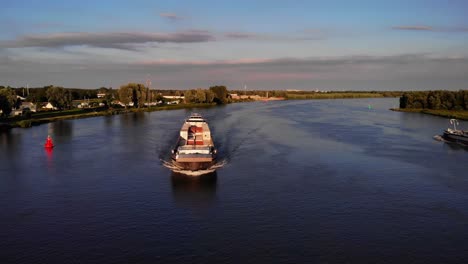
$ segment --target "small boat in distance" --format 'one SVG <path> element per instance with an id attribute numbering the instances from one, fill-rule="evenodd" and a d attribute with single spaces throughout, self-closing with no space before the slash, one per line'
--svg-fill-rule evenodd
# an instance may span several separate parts
<path id="1" fill-rule="evenodd" d="M 457 143 L 466 146 L 468 146 L 468 131 L 464 130 L 456 129 L 459 124 L 459 123 L 457 119 L 450 119 L 450 124 L 454 125 L 453 126 L 453 130 L 452 128 L 447 128 L 444 132 L 442 136 L 437 136 L 433 137 L 437 140 L 441 141 Z"/>
<path id="2" fill-rule="evenodd" d="M 175 147 L 172 151 L 171 160 L 172 158 L 172 170 L 178 172 L 184 173 L 184 172 L 197 172 L 200 174 L 213 172 L 216 168 L 215 163 L 217 150 L 216 150 L 211 136 L 211 132 L 207 122 L 200 114 L 193 113 L 185 121 L 180 131 L 180 134 Z M 198 173 L 190 173 L 195 175 Z"/>

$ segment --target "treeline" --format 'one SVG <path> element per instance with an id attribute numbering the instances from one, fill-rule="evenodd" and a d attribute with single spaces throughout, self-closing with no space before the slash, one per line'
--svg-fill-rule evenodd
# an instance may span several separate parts
<path id="1" fill-rule="evenodd" d="M 234 94 L 236 94 L 240 96 L 253 96 L 257 95 L 263 97 L 281 97 L 286 98 L 287 94 L 287 91 L 281 90 L 231 90 L 230 92 Z"/>
<path id="2" fill-rule="evenodd" d="M 405 92 L 400 98 L 400 108 L 427 109 L 432 109 L 437 110 L 441 109 L 446 110 L 468 110 L 468 90 L 452 91 L 447 91 L 439 90 L 437 91 L 427 91 L 409 92 Z"/>
<path id="3" fill-rule="evenodd" d="M 213 86 L 208 89 L 204 89 L 178 90 L 150 90 L 142 84 L 130 83 L 129 84 L 121 86 L 118 91 L 118 97 L 121 103 L 128 105 L 132 105 L 139 108 L 147 102 L 160 101 L 165 101 L 164 96 L 184 96 L 184 103 L 207 103 L 226 104 L 231 102 L 227 88 L 224 86 Z"/>
<path id="4" fill-rule="evenodd" d="M 31 102 L 36 103 L 48 102 L 47 90 L 53 87 L 57 87 L 61 88 L 70 93 L 71 100 L 77 100 L 97 98 L 97 93 L 103 93 L 116 95 L 117 91 L 111 88 L 103 87 L 96 89 L 67 88 L 60 87 L 60 86 L 49 85 L 44 87 L 36 88 L 31 88 L 21 87 L 17 88 L 0 86 L 0 89 L 7 88 L 13 90 L 16 95 L 26 98 L 26 100 Z"/>
<path id="5" fill-rule="evenodd" d="M 185 103 L 207 103 L 226 104 L 232 102 L 228 91 L 225 86 L 213 86 L 208 89 L 195 89 L 184 91 L 183 96 L 184 94 L 184 99 Z"/>
<path id="6" fill-rule="evenodd" d="M 118 91 L 118 97 L 121 103 L 122 103 L 126 106 L 131 104 L 135 107 L 139 108 L 146 103 L 156 99 L 156 95 L 152 92 L 146 87 L 142 84 L 133 83 L 129 83 L 129 84 L 121 86 Z"/>

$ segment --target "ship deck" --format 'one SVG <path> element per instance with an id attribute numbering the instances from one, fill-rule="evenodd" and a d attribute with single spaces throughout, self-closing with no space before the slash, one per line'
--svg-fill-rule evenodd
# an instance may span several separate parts
<path id="1" fill-rule="evenodd" d="M 174 160 L 177 162 L 212 162 L 213 160 L 213 158 L 211 154 L 179 154 L 177 158 Z"/>

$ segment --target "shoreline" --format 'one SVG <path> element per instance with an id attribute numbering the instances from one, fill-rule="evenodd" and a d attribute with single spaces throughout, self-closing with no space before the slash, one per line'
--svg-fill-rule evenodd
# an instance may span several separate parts
<path id="1" fill-rule="evenodd" d="M 49 117 L 47 112 L 42 112 L 46 117 L 41 118 L 39 117 L 33 117 L 28 119 L 14 118 L 9 120 L 7 119 L 0 121 L 0 131 L 6 131 L 15 128 L 27 128 L 57 121 L 88 118 L 102 116 L 117 115 L 129 113 L 146 112 L 187 109 L 196 108 L 209 108 L 218 106 L 214 103 L 209 104 L 203 103 L 198 103 L 196 104 L 185 104 L 171 105 L 142 108 L 114 108 L 110 109 L 96 108 L 92 108 L 77 110 L 67 110 L 59 112 L 51 112 Z M 319 96 L 287 98 L 279 98 L 273 97 L 262 100 L 243 99 L 239 100 L 235 100 L 231 103 L 246 103 L 263 101 L 314 100 L 355 99 L 372 98 L 384 98 L 384 96 L 372 94 L 369 94 L 357 96 L 349 94 L 347 95 L 342 94 L 333 96 L 333 94 L 326 96 Z M 73 113 L 67 114 L 68 111 Z"/>
<path id="2" fill-rule="evenodd" d="M 141 108 L 135 108 L 125 109 L 123 108 L 105 109 L 97 111 L 97 109 L 86 109 L 86 112 L 83 112 L 68 114 L 61 112 L 57 112 L 49 113 L 53 116 L 41 118 L 34 118 L 15 120 L 7 120 L 0 123 L 0 131 L 8 130 L 14 128 L 27 128 L 57 121 L 65 120 L 80 119 L 102 116 L 118 115 L 130 113 L 149 112 L 172 110 L 188 109 L 195 108 L 206 108 L 215 107 L 217 104 L 185 104 L 181 105 L 176 105 L 155 107 Z"/>
<path id="3" fill-rule="evenodd" d="M 436 116 L 448 118 L 453 118 L 467 121 L 468 119 L 468 111 L 464 110 L 444 110 L 424 109 L 404 108 L 390 108 L 391 111 L 401 112 L 414 113 L 418 113 Z"/>

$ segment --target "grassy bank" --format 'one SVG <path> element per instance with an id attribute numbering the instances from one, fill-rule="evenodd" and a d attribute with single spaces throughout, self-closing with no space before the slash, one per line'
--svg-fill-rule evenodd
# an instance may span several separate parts
<path id="1" fill-rule="evenodd" d="M 217 104 L 180 104 L 176 105 L 171 105 L 140 108 L 127 108 L 129 109 L 120 108 L 108 109 L 103 107 L 83 109 L 76 109 L 60 111 L 53 111 L 33 113 L 29 118 L 21 117 L 14 117 L 2 120 L 4 125 L 8 125 L 10 127 L 18 127 L 25 128 L 46 123 L 62 120 L 86 118 L 90 117 L 114 115 L 128 113 L 145 112 L 149 112 L 167 110 L 189 109 L 194 108 L 207 108 L 215 106 Z"/>
<path id="2" fill-rule="evenodd" d="M 443 117 L 449 118 L 453 118 L 463 120 L 468 120 L 468 111 L 466 110 L 440 110 L 426 109 L 422 109 L 404 108 L 406 109 L 398 108 L 393 108 L 389 110 L 402 112 L 421 113 L 426 114 Z"/>

